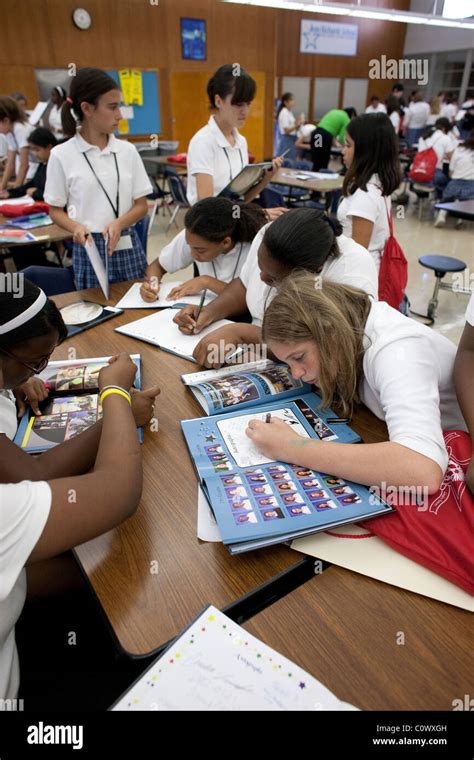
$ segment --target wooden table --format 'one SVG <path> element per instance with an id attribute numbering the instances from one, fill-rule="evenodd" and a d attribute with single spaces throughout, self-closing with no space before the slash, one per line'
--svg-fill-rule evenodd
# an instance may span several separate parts
<path id="1" fill-rule="evenodd" d="M 160 383 L 161 391 L 157 406 L 160 429 L 157 434 L 145 429 L 143 446 L 144 488 L 141 503 L 135 516 L 119 527 L 77 548 L 76 553 L 123 649 L 132 654 L 141 654 L 151 651 L 176 635 L 210 602 L 221 609 L 237 601 L 235 619 L 243 606 L 240 598 L 285 572 L 299 573 L 302 563 L 309 568 L 305 577 L 312 576 L 312 559 L 306 560 L 283 545 L 232 557 L 221 543 L 202 543 L 196 538 L 197 506 L 197 481 L 180 428 L 180 420 L 202 416 L 202 411 L 180 380 L 180 374 L 191 371 L 191 363 L 152 346 L 114 332 L 115 327 L 150 314 L 150 310 L 128 310 L 123 314 L 97 327 L 69 339 L 54 352 L 53 359 L 70 357 L 69 350 L 74 347 L 79 358 L 107 355 L 122 351 L 141 354 L 144 386 Z M 368 441 L 386 440 L 386 427 L 364 408 L 358 414 L 353 427 Z M 81 298 L 103 302 L 103 296 L 98 289 L 54 297 L 59 307 Z M 131 283 L 111 285 L 111 304 L 115 304 Z M 276 582 L 277 588 L 285 586 L 285 575 Z"/>
<path id="2" fill-rule="evenodd" d="M 274 178 L 272 178 L 271 183 L 281 185 L 303 189 L 308 191 L 321 192 L 332 192 L 342 188 L 344 178 L 340 175 L 335 179 L 310 179 L 306 181 L 296 179 L 295 175 L 305 173 L 304 170 L 291 169 L 283 167 L 279 169 Z"/>
<path id="3" fill-rule="evenodd" d="M 318 679 L 341 699 L 365 710 L 453 710 L 453 699 L 464 699 L 465 694 L 472 694 L 474 675 L 472 614 L 467 611 L 409 592 L 335 566 L 330 567 L 244 624 L 245 629 L 296 663 Z"/>
<path id="4" fill-rule="evenodd" d="M 452 216 L 470 221 L 474 221 L 474 200 L 465 200 L 463 201 L 459 201 L 447 203 L 439 203 L 435 204 L 435 209 L 446 210 Z"/>
<path id="5" fill-rule="evenodd" d="M 30 245 L 58 242 L 72 237 L 72 234 L 58 225 L 54 224 L 31 229 L 27 231 L 39 237 L 47 236 L 48 239 L 44 239 L 36 241 L 29 241 L 14 243 L 0 244 L 0 248 L 20 247 L 25 244 Z M 14 222 L 14 218 L 5 216 L 0 213 L 0 225 L 2 226 L 9 222 Z"/>
<path id="6" fill-rule="evenodd" d="M 156 406 L 160 429 L 155 433 L 145 429 L 143 446 L 144 484 L 142 500 L 136 515 L 119 527 L 77 549 L 77 555 L 108 617 L 122 647 L 129 653 L 143 655 L 177 635 L 209 602 L 223 608 L 280 573 L 300 563 L 302 559 L 285 545 L 233 558 L 222 544 L 200 542 L 196 536 L 197 512 L 197 479 L 180 429 L 180 420 L 202 416 L 202 411 L 180 380 L 180 374 L 193 370 L 191 363 L 144 343 L 114 332 L 114 328 L 153 313 L 145 309 L 127 311 L 104 324 L 69 339 L 54 352 L 53 359 L 68 358 L 70 348 L 74 348 L 79 358 L 108 355 L 123 351 L 141 354 L 144 387 L 159 383 L 162 391 Z M 81 298 L 105 303 L 100 290 L 90 290 L 54 297 L 60 307 Z M 111 285 L 111 304 L 115 304 L 131 284 Z M 120 440 L 116 449 L 120 453 Z"/>

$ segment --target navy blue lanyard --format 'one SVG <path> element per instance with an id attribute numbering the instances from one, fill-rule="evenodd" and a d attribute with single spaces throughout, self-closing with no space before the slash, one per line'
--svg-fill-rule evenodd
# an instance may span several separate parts
<path id="1" fill-rule="evenodd" d="M 230 179 L 230 183 L 233 179 L 231 162 L 229 156 L 227 152 L 227 148 L 223 148 L 225 154 L 229 165 Z M 241 169 L 245 168 L 244 167 L 242 153 L 240 148 L 238 148 L 241 162 Z"/>
<path id="2" fill-rule="evenodd" d="M 85 151 L 83 154 L 88 164 L 98 183 L 102 189 L 107 198 L 116 218 L 120 217 L 119 216 L 119 197 L 120 177 L 116 155 L 114 152 L 112 154 L 114 158 L 117 176 L 117 184 L 116 203 L 115 207 L 105 188 L 96 173 Z"/>

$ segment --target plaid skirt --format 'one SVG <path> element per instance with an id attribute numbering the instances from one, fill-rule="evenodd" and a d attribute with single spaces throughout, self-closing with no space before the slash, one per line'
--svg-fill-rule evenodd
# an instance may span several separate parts
<path id="1" fill-rule="evenodd" d="M 443 202 L 474 199 L 474 180 L 451 179 L 444 189 L 442 198 Z"/>
<path id="2" fill-rule="evenodd" d="M 147 265 L 146 256 L 135 228 L 127 228 L 122 231 L 121 236 L 131 235 L 132 248 L 124 250 L 116 251 L 108 259 L 108 266 L 109 282 L 113 283 L 140 279 L 144 277 Z M 75 283 L 78 290 L 99 287 L 99 284 L 84 246 L 74 242 L 72 260 Z M 102 259 L 105 264 L 106 250 L 106 243 L 101 233 L 92 233 L 93 238 Z"/>

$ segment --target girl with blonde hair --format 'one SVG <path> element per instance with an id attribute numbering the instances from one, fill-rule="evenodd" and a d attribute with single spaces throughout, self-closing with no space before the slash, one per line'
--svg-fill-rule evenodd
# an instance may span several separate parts
<path id="1" fill-rule="evenodd" d="M 344 417 L 350 417 L 355 403 L 362 402 L 388 426 L 388 442 L 358 445 L 336 444 L 304 438 L 296 434 L 282 421 L 273 418 L 269 424 L 254 420 L 249 423 L 247 434 L 265 456 L 368 485 L 421 486 L 431 493 L 438 492 L 448 461 L 442 430 L 467 429 L 454 392 L 453 371 L 456 348 L 447 338 L 407 318 L 384 302 L 377 302 L 361 290 L 326 280 L 322 283 L 308 272 L 295 272 L 282 283 L 278 293 L 265 312 L 262 328 L 262 336 L 270 351 L 280 360 L 287 363 L 294 377 L 316 385 L 324 406 L 336 406 Z"/>

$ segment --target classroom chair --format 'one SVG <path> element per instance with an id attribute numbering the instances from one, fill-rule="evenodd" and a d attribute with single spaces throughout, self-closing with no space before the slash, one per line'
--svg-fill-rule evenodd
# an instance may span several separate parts
<path id="1" fill-rule="evenodd" d="M 166 232 L 168 232 L 170 227 L 174 222 L 177 228 L 176 216 L 181 208 L 189 208 L 190 206 L 186 196 L 186 189 L 178 173 L 171 169 L 166 169 L 165 175 L 167 179 L 171 195 L 175 204 L 175 208 L 168 224 Z"/>
<path id="2" fill-rule="evenodd" d="M 135 228 L 145 253 L 147 255 L 147 250 L 148 242 L 153 224 L 157 211 L 159 200 L 156 199 L 151 211 L 147 214 L 135 224 Z"/>
<path id="3" fill-rule="evenodd" d="M 52 296 L 76 290 L 72 269 L 71 268 L 40 266 L 29 266 L 21 271 L 25 277 L 43 290 L 47 296 Z"/>
<path id="4" fill-rule="evenodd" d="M 438 294 L 440 289 L 447 290 L 453 292 L 452 284 L 441 282 L 448 272 L 463 272 L 466 268 L 466 264 L 462 261 L 449 256 L 435 255 L 426 255 L 417 259 L 422 266 L 434 271 L 435 275 L 435 283 L 433 293 L 428 305 L 427 315 L 423 315 L 433 323 L 434 322 L 438 305 Z M 461 288 L 454 292 L 470 292 Z"/>
<path id="5" fill-rule="evenodd" d="M 266 186 L 259 194 L 258 203 L 263 209 L 272 208 L 285 207 L 287 205 L 283 196 L 278 190 L 270 186 Z"/>

